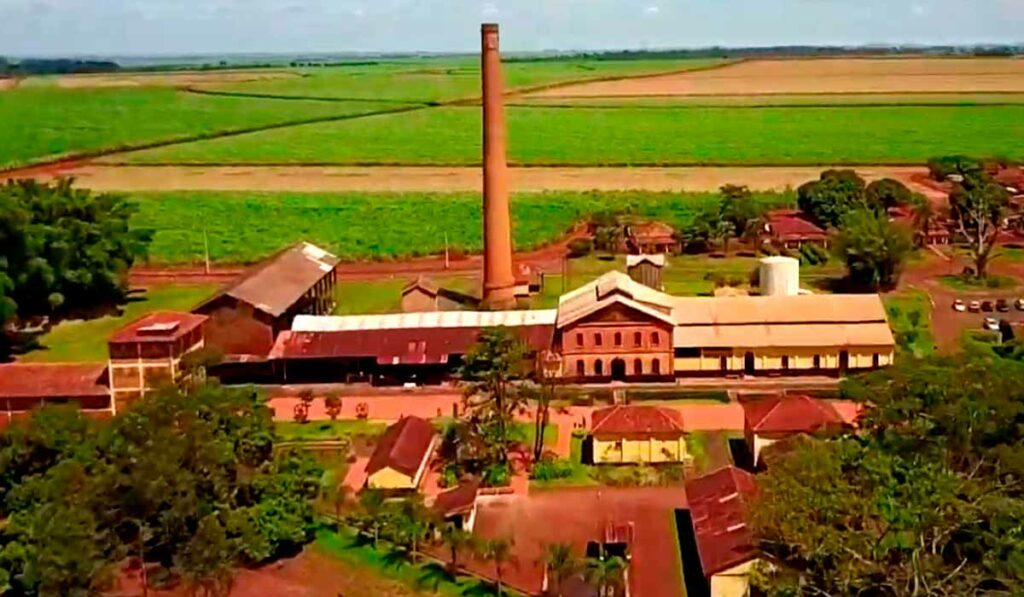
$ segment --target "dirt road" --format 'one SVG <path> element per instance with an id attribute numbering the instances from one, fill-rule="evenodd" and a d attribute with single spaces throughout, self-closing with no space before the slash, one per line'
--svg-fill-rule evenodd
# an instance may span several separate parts
<path id="1" fill-rule="evenodd" d="M 482 187 L 481 169 L 474 167 L 336 167 L 312 166 L 127 166 L 69 162 L 57 165 L 14 172 L 4 176 L 12 178 L 32 177 L 42 180 L 72 176 L 83 186 L 99 191 L 137 192 L 146 191 L 247 191 L 294 192 L 476 192 Z M 543 167 L 511 168 L 512 188 L 520 192 L 555 190 L 573 191 L 606 190 L 686 191 L 713 191 L 725 184 L 745 185 L 757 190 L 783 190 L 817 178 L 827 166 L 800 167 Z M 896 178 L 923 192 L 930 190 L 917 182 L 928 173 L 924 167 L 870 166 L 855 168 L 861 175 L 870 180 L 886 177 Z"/>

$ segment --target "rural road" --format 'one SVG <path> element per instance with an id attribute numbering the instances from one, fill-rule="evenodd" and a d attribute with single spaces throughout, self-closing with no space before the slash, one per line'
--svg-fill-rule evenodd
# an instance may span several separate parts
<path id="1" fill-rule="evenodd" d="M 395 167 L 257 166 L 134 166 L 71 163 L 10 173 L 8 177 L 32 177 L 42 180 L 71 175 L 83 186 L 99 191 L 135 192 L 152 191 L 255 191 L 280 192 L 477 192 L 482 186 L 481 168 L 416 166 Z M 518 192 L 614 190 L 669 191 L 713 191 L 725 184 L 746 185 L 755 190 L 779 190 L 800 185 L 819 176 L 828 166 L 800 167 L 541 167 L 511 168 L 512 188 Z M 870 166 L 855 168 L 861 175 L 870 180 L 886 177 L 895 178 L 926 194 L 936 192 L 917 182 L 928 175 L 926 168 L 901 166 Z"/>

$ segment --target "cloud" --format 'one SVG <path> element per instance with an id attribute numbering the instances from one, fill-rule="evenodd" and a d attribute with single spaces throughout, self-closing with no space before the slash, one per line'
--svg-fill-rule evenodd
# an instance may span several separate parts
<path id="1" fill-rule="evenodd" d="M 649 15 L 656 15 L 660 13 L 660 8 L 656 5 L 652 5 L 647 7 L 643 10 L 644 14 Z"/>
<path id="2" fill-rule="evenodd" d="M 485 17 L 492 17 L 496 16 L 501 13 L 495 3 L 487 2 L 481 5 L 481 15 Z"/>

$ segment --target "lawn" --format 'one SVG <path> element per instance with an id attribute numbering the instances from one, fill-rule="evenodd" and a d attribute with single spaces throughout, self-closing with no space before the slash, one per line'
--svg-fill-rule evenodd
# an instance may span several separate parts
<path id="1" fill-rule="evenodd" d="M 772 164 L 786 165 L 920 163 L 931 157 L 946 154 L 989 155 L 1023 158 L 1024 150 L 1016 140 L 1024 134 L 1024 105 L 1002 106 L 864 106 L 757 108 L 731 107 L 677 107 L 670 109 L 512 107 L 508 109 L 510 163 L 537 165 L 641 165 Z M 117 156 L 116 160 L 137 163 L 220 163 L 447 164 L 468 165 L 480 163 L 480 110 L 474 107 L 448 107 L 340 122 L 314 124 L 185 144 Z"/>
<path id="2" fill-rule="evenodd" d="M 401 277 L 391 279 L 368 282 L 364 281 L 360 282 L 342 281 L 337 283 L 335 315 L 353 315 L 391 313 L 401 313 L 401 290 L 412 281 L 412 277 Z M 439 287 L 472 295 L 479 295 L 479 281 L 472 277 L 432 277 L 431 281 Z"/>
<path id="3" fill-rule="evenodd" d="M 931 306 L 929 297 L 926 293 L 914 291 L 896 295 L 888 295 L 883 298 L 890 324 L 896 337 L 898 346 L 902 349 L 917 357 L 922 357 L 932 354 L 935 349 L 935 343 L 931 321 Z"/>
<path id="4" fill-rule="evenodd" d="M 69 320 L 59 323 L 48 333 L 39 338 L 39 348 L 19 358 L 22 362 L 103 362 L 107 360 L 107 338 L 118 329 L 150 312 L 167 310 L 178 311 L 188 311 L 215 291 L 218 286 L 207 284 L 190 285 L 170 285 L 156 286 L 134 294 L 124 306 L 122 313 L 88 320 Z"/>
<path id="5" fill-rule="evenodd" d="M 328 421 L 303 423 L 293 422 L 275 422 L 275 429 L 280 440 L 292 442 L 309 442 L 348 439 L 355 436 L 366 437 L 375 437 L 383 434 L 387 426 L 385 423 L 372 421 L 358 420 L 339 420 L 334 422 Z"/>
<path id="6" fill-rule="evenodd" d="M 197 263 L 203 260 L 204 230 L 208 235 L 211 260 L 220 263 L 251 263 L 301 239 L 322 245 L 345 259 L 387 259 L 441 253 L 447 236 L 451 249 L 478 253 L 482 248 L 482 225 L 479 195 L 472 193 L 439 194 L 435 193 L 322 193 L 318 194 L 272 193 L 177 192 L 173 193 L 141 193 L 131 196 L 141 207 L 131 225 L 156 232 L 150 251 L 152 260 L 159 263 Z M 689 222 L 700 208 L 718 200 L 716 193 L 671 193 L 617 192 L 595 193 L 550 192 L 516 195 L 512 202 L 514 242 L 518 250 L 534 248 L 561 238 L 575 223 L 596 212 L 619 209 L 681 225 Z M 766 206 L 791 204 L 794 196 L 786 193 L 758 193 L 755 199 Z"/>
<path id="7" fill-rule="evenodd" d="M 959 275 L 944 275 L 939 277 L 939 282 L 944 285 L 955 290 L 964 291 L 972 291 L 1013 288 L 1019 285 L 1020 281 L 1014 278 L 1008 276 L 990 275 L 985 279 L 981 279 Z"/>
<path id="8" fill-rule="evenodd" d="M 394 107 L 364 102 L 342 102 L 338 103 L 203 96 L 165 88 L 125 89 L 65 89 L 44 87 L 18 89 L 0 93 L 0 168 L 56 157 L 178 139 L 187 139 L 229 131 L 248 130 L 274 124 L 377 111 Z"/>

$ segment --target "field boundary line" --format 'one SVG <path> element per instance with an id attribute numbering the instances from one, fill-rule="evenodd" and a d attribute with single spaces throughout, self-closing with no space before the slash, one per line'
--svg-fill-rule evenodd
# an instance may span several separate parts
<path id="1" fill-rule="evenodd" d="M 410 106 L 415 105 L 427 107 L 436 107 L 442 103 L 422 100 L 405 100 L 378 98 L 337 97 L 317 96 L 285 95 L 217 90 L 188 87 L 178 88 L 182 92 L 208 96 L 293 101 L 314 101 L 334 103 L 351 103 L 360 102 Z"/>
<path id="2" fill-rule="evenodd" d="M 833 103 L 775 103 L 732 104 L 726 103 L 687 103 L 656 105 L 631 105 L 627 103 L 605 104 L 588 104 L 554 103 L 550 104 L 517 102 L 507 104 L 507 108 L 528 109 L 565 109 L 598 110 L 604 109 L 615 110 L 677 110 L 722 109 L 737 110 L 752 109 L 842 109 L 885 108 L 941 108 L 960 107 L 964 108 L 981 107 L 1017 107 L 1024 106 L 1024 94 L 1014 93 L 1023 97 L 1017 102 L 1001 101 L 987 102 L 979 101 L 956 101 L 951 98 L 948 103 L 930 102 L 873 102 L 837 104 Z M 702 97 L 712 98 L 717 96 L 668 96 L 602 96 L 606 99 L 634 100 L 647 98 L 658 99 L 691 98 Z M 771 97 L 767 95 L 751 97 Z M 567 95 L 565 99 L 573 99 Z"/>
<path id="3" fill-rule="evenodd" d="M 509 160 L 507 167 L 521 169 L 559 169 L 563 168 L 588 169 L 673 168 L 856 168 L 920 167 L 925 164 L 921 161 L 855 162 L 827 161 L 783 162 L 710 162 L 688 161 L 648 162 L 537 162 L 526 163 Z M 460 162 L 422 162 L 418 163 L 378 161 L 320 162 L 150 162 L 144 163 L 106 161 L 94 164 L 98 167 L 119 168 L 156 168 L 165 167 L 188 168 L 260 168 L 316 168 L 339 167 L 362 168 L 480 168 L 483 163 L 478 161 Z M 28 170 L 34 168 L 25 167 L 18 170 Z"/>

